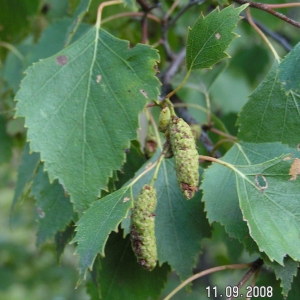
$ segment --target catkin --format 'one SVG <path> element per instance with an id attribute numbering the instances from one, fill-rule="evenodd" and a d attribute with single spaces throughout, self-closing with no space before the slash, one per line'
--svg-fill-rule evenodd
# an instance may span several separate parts
<path id="1" fill-rule="evenodd" d="M 133 250 L 137 258 L 139 264 L 146 269 L 150 271 L 156 266 L 157 258 L 157 253 L 155 233 L 155 216 L 154 212 L 156 207 L 156 189 L 149 185 L 144 185 L 135 202 L 135 206 L 132 212 L 131 218 L 130 235 Z"/>
<path id="2" fill-rule="evenodd" d="M 198 154 L 195 143 L 194 137 L 192 133 L 189 125 L 182 119 L 172 115 L 172 119 L 170 123 L 169 130 L 170 140 L 175 160 L 175 167 L 177 179 L 179 185 L 182 192 L 187 199 L 191 199 L 194 195 L 198 188 L 199 175 L 198 170 L 199 169 Z"/>

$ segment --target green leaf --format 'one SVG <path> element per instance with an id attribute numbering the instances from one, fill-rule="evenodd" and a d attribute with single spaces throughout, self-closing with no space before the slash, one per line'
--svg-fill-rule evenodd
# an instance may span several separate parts
<path id="1" fill-rule="evenodd" d="M 273 268 L 276 276 L 276 278 L 281 280 L 282 294 L 286 297 L 291 289 L 292 283 L 294 279 L 294 278 L 297 274 L 299 264 L 300 263 L 293 260 L 289 257 L 285 257 L 284 260 L 284 266 L 281 265 L 275 262 L 271 262 L 267 257 L 262 257 L 264 261 L 265 264 L 269 267 Z"/>
<path id="2" fill-rule="evenodd" d="M 200 187 L 203 191 L 203 200 L 205 203 L 205 209 L 207 212 L 207 216 L 210 223 L 218 222 L 224 225 L 226 231 L 230 237 L 236 238 L 243 243 L 250 254 L 258 251 L 257 245 L 250 236 L 246 222 L 244 222 L 241 210 L 239 206 L 239 202 L 234 173 L 229 169 L 218 164 L 212 164 L 212 166 L 205 170 L 202 182 Z M 240 164 L 247 163 L 247 160 L 243 154 L 241 147 L 233 146 L 226 154 L 222 160 L 227 161 L 233 164 Z"/>
<path id="3" fill-rule="evenodd" d="M 8 163 L 12 155 L 12 151 L 13 141 L 12 137 L 9 136 L 6 131 L 6 125 L 7 121 L 4 117 L 0 115 L 0 164 L 5 163 L 5 162 Z"/>
<path id="4" fill-rule="evenodd" d="M 248 5 L 247 4 L 236 8 L 230 6 L 220 11 L 218 7 L 205 17 L 201 15 L 190 30 L 188 35 L 186 55 L 186 59 L 187 69 L 211 68 L 215 64 L 221 60 L 229 56 L 225 51 L 234 38 L 238 36 L 233 31 L 240 19 L 239 15 L 241 11 L 245 9 Z"/>
<path id="5" fill-rule="evenodd" d="M 298 71 L 299 67 L 300 43 L 286 56 L 286 58 L 278 65 L 276 62 L 264 80 L 251 95 L 249 100 L 243 108 L 237 122 L 240 127 L 238 136 L 239 140 L 256 143 L 269 142 L 274 142 L 278 141 L 287 144 L 291 147 L 296 147 L 299 142 L 300 112 L 300 98 L 299 94 L 300 84 Z"/>
<path id="6" fill-rule="evenodd" d="M 202 187 L 210 222 L 217 221 L 221 222 L 229 233 L 240 240 L 252 251 L 257 251 L 252 241 L 249 246 L 249 234 L 247 233 L 244 220 L 247 222 L 251 236 L 256 242 L 260 250 L 265 252 L 271 260 L 275 260 L 282 264 L 283 257 L 287 254 L 295 260 L 300 260 L 300 243 L 298 239 L 300 224 L 298 216 L 300 209 L 298 198 L 299 198 L 300 188 L 299 180 L 290 180 L 289 170 L 293 160 L 285 160 L 281 157 L 271 159 L 277 155 L 293 153 L 294 157 L 300 156 L 298 152 L 281 144 L 245 144 L 236 144 L 224 157 L 224 160 L 231 163 L 235 174 L 235 179 L 230 172 L 221 170 L 224 166 L 213 165 L 206 171 Z M 218 190 L 214 191 L 216 178 L 218 178 Z"/>
<path id="7" fill-rule="evenodd" d="M 247 220 L 251 235 L 258 245 L 261 251 L 263 251 L 267 254 L 271 261 L 276 260 L 278 263 L 283 264 L 283 259 L 287 253 L 293 260 L 300 260 L 300 242 L 299 238 L 300 230 L 300 223 L 299 219 L 300 209 L 299 197 L 300 191 L 300 180 L 292 181 L 290 179 L 289 170 L 291 166 L 292 160 L 286 161 L 283 156 L 267 161 L 261 164 L 242 166 L 235 166 L 240 173 L 236 172 L 237 189 L 239 198 L 240 206 L 243 212 L 244 219 Z"/>
<path id="8" fill-rule="evenodd" d="M 150 272 L 144 269 L 138 264 L 135 256 L 132 250 L 129 235 L 124 240 L 122 237 L 122 230 L 118 233 L 111 233 L 105 249 L 106 254 L 104 258 L 101 258 L 99 271 L 99 283 L 102 299 L 133 299 L 138 300 L 153 299 L 157 299 L 161 292 L 167 279 L 167 276 L 170 271 L 170 267 L 166 264 L 164 264 L 160 267 L 156 266 L 156 268 Z"/>
<path id="9" fill-rule="evenodd" d="M 78 243 L 76 252 L 79 256 L 79 271 L 81 279 L 85 278 L 87 269 L 91 268 L 98 253 L 104 256 L 104 248 L 109 235 L 112 230 L 116 231 L 119 224 L 126 216 L 133 204 L 129 187 L 124 187 L 93 203 L 91 207 L 87 209 L 77 223 L 76 235 L 72 242 L 72 243 L 77 242 Z"/>
<path id="10" fill-rule="evenodd" d="M 20 199 L 22 195 L 26 194 L 30 188 L 37 168 L 40 161 L 40 157 L 38 153 L 31 153 L 30 155 L 29 148 L 29 143 L 26 143 L 26 144 L 23 150 L 21 158 L 21 163 L 18 169 L 18 176 L 15 189 L 15 192 L 11 209 L 12 212 L 17 203 Z"/>
<path id="11" fill-rule="evenodd" d="M 200 251 L 202 238 L 210 236 L 210 229 L 203 209 L 203 205 L 200 200 L 201 196 L 199 191 L 194 198 L 187 201 L 183 195 L 178 185 L 174 168 L 174 159 L 165 159 L 162 163 L 154 185 L 157 191 L 157 204 L 155 222 L 155 231 L 159 263 L 168 262 L 172 269 L 176 271 L 183 280 L 192 275 L 192 270 L 195 265 L 196 256 Z M 151 180 L 154 170 L 151 170 L 142 177 L 133 187 L 133 194 L 135 198 L 144 184 L 148 184 Z M 152 163 L 158 158 L 158 153 L 140 169 L 137 175 L 144 171 Z M 126 233 L 129 232 L 129 218 L 122 223 Z"/>
<path id="12" fill-rule="evenodd" d="M 56 55 L 35 64 L 27 70 L 27 74 L 16 97 L 17 103 L 17 116 L 26 116 L 25 124 L 28 128 L 28 137 L 33 151 L 40 152 L 51 180 L 58 179 L 71 196 L 77 210 L 83 210 L 100 195 L 100 190 L 105 189 L 109 176 L 113 176 L 111 171 L 120 169 L 125 157 L 124 150 L 128 148 L 130 140 L 137 139 L 138 114 L 145 106 L 147 99 L 157 99 L 159 82 L 155 76 L 154 66 L 159 58 L 157 52 L 149 46 L 139 44 L 132 49 L 128 49 L 128 42 L 115 38 L 106 32 L 93 28 L 79 40 Z"/>
<path id="13" fill-rule="evenodd" d="M 43 165 L 40 165 L 36 175 L 33 182 L 31 193 L 36 200 L 37 211 L 38 215 L 38 222 L 39 226 L 37 234 L 37 246 L 39 246 L 43 243 L 48 239 L 53 237 L 57 231 L 63 230 L 73 219 L 74 215 L 73 207 L 68 196 L 65 195 L 62 187 L 56 179 L 51 185 L 47 173 L 43 169 Z"/>

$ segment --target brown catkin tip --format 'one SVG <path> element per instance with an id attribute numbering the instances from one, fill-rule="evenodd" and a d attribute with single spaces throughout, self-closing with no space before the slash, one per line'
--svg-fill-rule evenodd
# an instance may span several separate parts
<path id="1" fill-rule="evenodd" d="M 170 140 L 175 160 L 175 167 L 177 179 L 179 185 L 184 195 L 187 199 L 191 199 L 195 194 L 196 191 L 198 191 L 199 171 L 198 152 L 196 148 L 194 137 L 191 130 L 189 125 L 182 119 L 172 115 L 172 119 L 170 123 L 169 130 Z"/>
<path id="2" fill-rule="evenodd" d="M 154 214 L 156 207 L 156 192 L 155 188 L 149 185 L 144 185 L 135 201 L 135 206 L 132 212 L 131 218 L 130 235 L 133 250 L 137 258 L 139 264 L 144 268 L 150 271 L 154 269 L 156 265 L 157 261 L 157 253 L 155 233 L 155 214 Z"/>
<path id="3" fill-rule="evenodd" d="M 157 140 L 154 134 L 150 133 L 148 133 L 146 137 L 145 142 L 144 151 L 146 158 L 151 158 L 154 154 L 157 148 Z"/>

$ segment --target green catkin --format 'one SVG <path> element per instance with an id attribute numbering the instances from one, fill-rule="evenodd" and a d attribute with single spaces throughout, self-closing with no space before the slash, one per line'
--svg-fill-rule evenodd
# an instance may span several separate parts
<path id="1" fill-rule="evenodd" d="M 182 192 L 187 199 L 191 199 L 195 194 L 198 189 L 199 174 L 198 170 L 199 170 L 198 154 L 195 143 L 194 137 L 191 130 L 189 125 L 182 119 L 172 115 L 172 119 L 170 123 L 169 130 L 170 140 L 175 160 L 175 167 L 177 179 L 179 185 Z"/>
<path id="2" fill-rule="evenodd" d="M 157 253 L 155 233 L 155 214 L 154 214 L 156 207 L 156 192 L 155 188 L 149 185 L 144 185 L 138 196 L 135 201 L 135 206 L 132 212 L 131 218 L 130 235 L 133 250 L 137 258 L 139 264 L 144 268 L 150 271 L 154 269 L 156 265 L 157 261 Z"/>

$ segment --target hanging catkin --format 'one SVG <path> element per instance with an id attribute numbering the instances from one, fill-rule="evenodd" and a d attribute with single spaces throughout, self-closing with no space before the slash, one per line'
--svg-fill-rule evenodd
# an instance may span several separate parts
<path id="1" fill-rule="evenodd" d="M 149 185 L 144 185 L 138 196 L 135 201 L 135 206 L 132 212 L 131 219 L 130 235 L 133 249 L 134 252 L 137 257 L 138 263 L 146 269 L 150 271 L 156 266 L 157 258 L 157 252 L 155 234 L 155 216 L 154 212 L 156 207 L 156 192 L 155 188 Z"/>
<path id="2" fill-rule="evenodd" d="M 191 199 L 194 195 L 198 188 L 199 175 L 198 171 L 199 167 L 198 158 L 198 154 L 195 143 L 194 137 L 191 130 L 189 125 L 182 119 L 173 115 L 169 127 L 169 132 L 171 145 L 175 160 L 175 165 L 177 180 L 182 191 L 184 195 L 187 199 Z"/>

